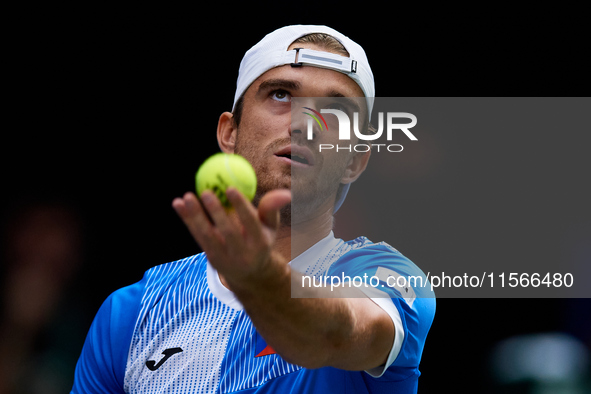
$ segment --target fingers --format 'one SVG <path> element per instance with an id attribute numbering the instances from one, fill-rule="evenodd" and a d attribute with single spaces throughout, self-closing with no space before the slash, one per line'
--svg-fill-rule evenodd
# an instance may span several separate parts
<path id="1" fill-rule="evenodd" d="M 174 199 L 172 205 L 187 227 L 196 242 L 200 245 L 202 249 L 210 254 L 217 253 L 224 249 L 228 244 L 237 245 L 243 234 L 242 225 L 237 214 L 227 210 L 223 207 L 215 194 L 210 191 L 204 191 L 199 200 L 194 193 L 187 192 L 182 198 Z M 248 201 L 244 200 L 241 204 L 238 204 L 243 211 L 249 208 L 256 212 L 256 210 Z"/>
<path id="2" fill-rule="evenodd" d="M 258 210 L 245 199 L 243 195 L 233 188 L 228 188 L 227 193 L 228 198 L 237 212 L 242 222 L 245 226 L 247 231 L 255 232 L 260 230 L 261 224 L 275 230 L 279 224 L 279 214 L 280 210 L 291 201 L 291 193 L 288 189 L 273 190 L 264 195 L 259 204 Z"/>
<path id="3" fill-rule="evenodd" d="M 230 210 L 225 209 L 221 204 L 219 199 L 212 192 L 204 191 L 201 196 L 201 199 L 206 210 L 209 214 L 215 227 L 224 238 L 226 245 L 236 245 L 242 236 L 243 235 L 241 223 L 237 216 Z"/>
<path id="4" fill-rule="evenodd" d="M 241 245 L 241 241 L 249 238 L 253 241 L 261 241 L 267 238 L 263 233 L 263 227 L 267 227 L 274 232 L 277 228 L 280 220 L 280 209 L 291 202 L 291 192 L 287 190 L 274 190 L 266 194 L 260 201 L 258 210 L 235 188 L 230 187 L 226 191 L 226 195 L 233 208 L 230 212 L 224 208 L 213 192 L 204 191 L 201 196 L 201 200 L 197 199 L 194 193 L 187 193 L 181 198 L 175 199 L 172 204 L 174 209 L 184 222 L 193 237 L 197 241 L 204 251 L 213 253 L 231 245 Z"/>
<path id="5" fill-rule="evenodd" d="M 269 227 L 275 229 L 279 226 L 280 220 L 280 210 L 285 206 L 291 202 L 291 192 L 286 189 L 282 189 L 278 190 L 274 190 L 266 194 L 261 200 L 259 204 L 259 216 L 261 221 Z"/>
<path id="6" fill-rule="evenodd" d="M 219 233 L 208 217 L 206 212 L 194 193 L 187 192 L 182 198 L 174 198 L 172 205 L 175 210 L 186 226 L 193 237 L 201 246 L 205 251 L 205 246 L 211 242 L 210 239 L 219 239 Z"/>
<path id="7" fill-rule="evenodd" d="M 261 233 L 262 226 L 260 221 L 257 220 L 258 216 L 257 210 L 239 191 L 231 187 L 226 190 L 226 195 L 235 211 L 236 215 L 243 227 L 244 235 L 257 239 L 257 234 Z"/>

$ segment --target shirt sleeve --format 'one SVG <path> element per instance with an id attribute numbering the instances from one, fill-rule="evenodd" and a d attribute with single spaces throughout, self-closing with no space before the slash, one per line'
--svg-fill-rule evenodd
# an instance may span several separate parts
<path id="1" fill-rule="evenodd" d="M 143 280 L 133 285 L 118 290 L 111 294 L 101 306 L 88 332 L 80 357 L 76 366 L 72 394 L 111 393 L 124 393 L 124 379 L 129 347 L 135 324 L 139 312 L 140 300 L 144 287 Z"/>
<path id="2" fill-rule="evenodd" d="M 435 310 L 435 297 L 429 286 L 424 273 L 413 263 L 397 251 L 386 244 L 374 244 L 373 246 L 352 251 L 347 253 L 336 262 L 329 270 L 328 275 L 332 276 L 351 277 L 351 281 L 355 282 L 355 277 L 362 279 L 365 285 L 357 287 L 389 315 L 393 322 L 395 330 L 395 337 L 385 365 L 366 371 L 372 377 L 379 378 L 392 366 L 398 366 L 400 371 L 413 371 L 418 368 L 427 334 L 433 321 Z M 398 277 L 402 278 L 396 281 Z"/>
<path id="3" fill-rule="evenodd" d="M 381 377 L 387 369 L 391 366 L 398 356 L 401 350 L 405 335 L 404 325 L 403 323 L 398 309 L 390 298 L 371 297 L 371 295 L 368 295 L 372 301 L 382 308 L 390 317 L 393 322 L 395 333 L 394 341 L 387 358 L 385 365 L 373 368 L 370 370 L 365 370 L 369 375 L 375 378 Z"/>

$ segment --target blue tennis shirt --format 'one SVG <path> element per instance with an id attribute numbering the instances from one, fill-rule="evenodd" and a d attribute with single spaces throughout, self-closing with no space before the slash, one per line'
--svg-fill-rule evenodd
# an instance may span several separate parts
<path id="1" fill-rule="evenodd" d="M 386 365 L 367 371 L 346 371 L 330 367 L 307 369 L 284 361 L 261 337 L 233 293 L 222 285 L 216 272 L 203 253 L 177 261 L 157 266 L 147 271 L 141 281 L 116 291 L 108 297 L 99 310 L 90 329 L 77 365 L 72 393 L 242 393 L 416 393 L 418 383 L 419 365 L 426 337 L 435 314 L 435 297 L 429 286 L 396 285 L 394 278 L 416 276 L 426 279 L 422 271 L 387 243 L 373 243 L 364 237 L 345 242 L 331 234 L 290 262 L 294 270 L 317 277 L 325 276 L 374 277 L 374 287 L 363 291 L 392 317 L 396 334 Z"/>

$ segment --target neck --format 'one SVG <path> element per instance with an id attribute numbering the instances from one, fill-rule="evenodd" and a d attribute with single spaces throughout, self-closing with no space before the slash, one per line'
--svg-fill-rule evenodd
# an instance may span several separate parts
<path id="1" fill-rule="evenodd" d="M 277 252 L 287 261 L 291 261 L 329 234 L 332 230 L 333 223 L 332 206 L 320 212 L 321 213 L 299 221 L 294 221 L 292 216 L 292 223 L 289 225 L 281 225 L 277 232 L 277 236 L 273 249 Z"/>

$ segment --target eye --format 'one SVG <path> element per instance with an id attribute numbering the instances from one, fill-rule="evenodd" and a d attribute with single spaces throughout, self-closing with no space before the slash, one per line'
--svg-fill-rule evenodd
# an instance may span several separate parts
<path id="1" fill-rule="evenodd" d="M 270 97 L 274 100 L 281 102 L 291 102 L 291 98 L 290 93 L 284 90 L 276 90 L 270 93 Z"/>

